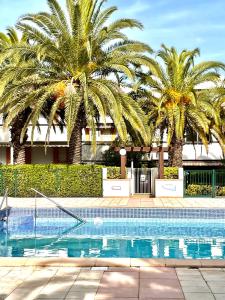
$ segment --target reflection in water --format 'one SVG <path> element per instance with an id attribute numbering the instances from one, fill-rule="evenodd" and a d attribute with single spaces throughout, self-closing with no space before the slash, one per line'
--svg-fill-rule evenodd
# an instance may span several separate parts
<path id="1" fill-rule="evenodd" d="M 79 257 L 128 257 L 151 258 L 191 258 L 220 259 L 225 258 L 225 220 L 186 220 L 164 219 L 166 220 L 158 219 L 105 219 L 99 225 L 92 219 L 82 226 L 77 225 L 68 218 L 57 219 L 38 218 L 35 226 L 32 216 L 22 218 L 14 219 L 9 221 L 8 234 L 4 228 L 0 231 L 0 256 L 12 256 L 16 257 L 31 256 L 56 256 Z"/>

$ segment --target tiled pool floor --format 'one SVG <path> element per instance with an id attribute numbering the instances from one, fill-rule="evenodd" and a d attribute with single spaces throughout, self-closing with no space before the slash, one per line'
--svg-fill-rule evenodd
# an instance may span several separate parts
<path id="1" fill-rule="evenodd" d="M 106 267 L 79 268 L 71 267 L 0 267 L 0 299 L 13 300 L 55 299 L 94 300 L 112 299 L 123 300 L 128 299 L 133 300 L 142 299 L 151 300 L 155 299 L 167 300 L 171 299 L 202 300 L 200 299 L 209 300 L 214 299 L 221 300 L 225 300 L 225 269 L 221 268 L 200 268 L 196 269 L 182 268 L 150 267 L 136 267 L 132 268 Z"/>

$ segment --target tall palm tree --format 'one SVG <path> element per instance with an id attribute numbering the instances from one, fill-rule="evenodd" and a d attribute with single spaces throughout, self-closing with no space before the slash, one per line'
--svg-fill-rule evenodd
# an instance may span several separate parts
<path id="1" fill-rule="evenodd" d="M 5 75 L 1 77 L 1 86 L 0 95 L 6 90 L 10 90 L 14 85 L 14 75 L 11 70 L 18 66 L 21 62 L 21 55 L 14 50 L 25 46 L 29 46 L 29 41 L 24 33 L 20 38 L 18 32 L 14 27 L 7 28 L 6 34 L 0 31 L 0 72 Z M 25 151 L 25 145 L 27 141 L 28 137 L 28 130 L 27 125 L 24 129 L 24 125 L 28 122 L 32 109 L 31 110 L 32 106 L 27 106 L 16 115 L 15 116 L 10 125 L 11 141 L 13 148 L 13 160 L 14 164 L 25 164 L 26 160 Z M 11 99 L 15 105 L 20 94 L 29 93 L 36 88 L 31 82 L 27 86 L 10 94 L 12 97 Z M 43 106 L 40 114 L 46 119 L 48 120 L 50 111 L 53 104 L 50 98 Z M 62 132 L 64 124 L 63 122 L 62 115 L 58 112 L 55 116 L 55 122 L 59 127 Z M 24 55 L 23 60 L 24 65 L 28 64 L 29 56 Z M 8 111 L 4 109 L 3 112 L 5 119 L 10 114 L 10 110 Z M 20 82 L 21 78 L 20 74 L 17 74 L 16 82 Z M 37 126 L 40 131 L 39 125 L 37 122 Z M 33 54 L 33 60 L 35 57 Z"/>
<path id="2" fill-rule="evenodd" d="M 130 80 L 135 79 L 135 68 L 144 65 L 152 69 L 153 60 L 145 53 L 151 53 L 151 48 L 143 43 L 129 40 L 122 29 L 143 27 L 138 21 L 130 19 L 122 19 L 109 23 L 108 19 L 118 9 L 114 7 L 103 9 L 104 0 L 66 0 L 66 12 L 56 0 L 47 0 L 51 13 L 46 12 L 35 14 L 29 14 L 23 17 L 17 25 L 18 29 L 28 36 L 31 45 L 14 48 L 21 57 L 26 54 L 30 58 L 29 64 L 23 65 L 22 60 L 16 68 L 5 69 L 2 73 L 3 78 L 5 72 L 14 72 L 13 87 L 6 87 L 0 101 L 0 110 L 7 110 L 9 113 L 5 124 L 10 124 L 19 113 L 26 107 L 32 107 L 32 111 L 24 127 L 21 137 L 22 138 L 29 121 L 32 123 L 33 132 L 43 106 L 48 98 L 55 101 L 50 113 L 47 140 L 49 140 L 50 129 L 54 121 L 55 113 L 60 109 L 64 109 L 67 129 L 67 138 L 69 145 L 69 163 L 81 163 L 81 150 L 82 130 L 87 124 L 92 130 L 92 142 L 95 146 L 96 116 L 100 116 L 104 120 L 107 115 L 111 117 L 121 138 L 125 143 L 128 137 L 125 121 L 139 132 L 147 144 L 148 137 L 144 123 L 144 114 L 136 102 L 123 91 L 117 82 L 119 76 L 124 75 Z M 29 93 L 24 92 L 27 86 L 32 83 L 37 88 Z M 19 96 L 15 102 L 11 97 L 16 91 Z M 16 81 L 17 73 L 21 74 L 20 79 Z M 35 54 L 38 60 L 32 58 Z"/>
<path id="3" fill-rule="evenodd" d="M 10 66 L 12 67 L 17 65 L 20 59 L 20 58 L 12 49 L 15 47 L 20 47 L 27 43 L 27 39 L 25 35 L 19 38 L 18 33 L 15 28 L 9 27 L 11 28 L 7 28 L 6 34 L 0 31 L 0 69 L 1 71 Z M 13 155 L 13 160 L 15 164 L 25 164 L 25 144 L 28 138 L 27 131 L 25 132 L 22 140 L 20 140 L 20 136 L 25 123 L 31 111 L 29 106 L 17 114 L 12 122 L 10 130 L 11 134 L 11 141 L 14 150 Z M 13 79 L 13 74 L 9 72 L 5 76 L 6 80 L 1 79 L 1 89 L 0 94 L 4 89 L 6 83 L 11 84 Z"/>
<path id="4" fill-rule="evenodd" d="M 163 45 L 161 50 L 158 52 L 158 56 L 162 61 L 162 66 L 159 61 L 147 76 L 142 76 L 142 84 L 138 91 L 137 97 L 142 99 L 142 107 L 147 113 L 150 126 L 157 132 L 162 139 L 164 131 L 167 131 L 167 141 L 169 146 L 169 165 L 182 167 L 182 154 L 185 132 L 197 133 L 203 143 L 207 148 L 209 141 L 209 137 L 211 134 L 215 136 L 224 150 L 225 138 L 221 131 L 221 124 L 220 111 L 215 103 L 218 96 L 220 77 L 218 71 L 225 68 L 223 63 L 211 61 L 207 61 L 195 64 L 195 57 L 200 54 L 198 49 L 191 51 L 184 50 L 179 54 L 175 48 L 170 49 Z M 214 88 L 201 89 L 201 86 L 208 85 L 209 83 L 214 84 Z"/>

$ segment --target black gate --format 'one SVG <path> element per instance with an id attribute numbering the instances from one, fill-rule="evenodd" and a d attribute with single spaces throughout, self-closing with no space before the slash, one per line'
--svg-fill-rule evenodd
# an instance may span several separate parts
<path id="1" fill-rule="evenodd" d="M 135 193 L 138 194 L 151 194 L 151 169 L 136 168 L 137 169 L 134 169 L 135 190 Z"/>

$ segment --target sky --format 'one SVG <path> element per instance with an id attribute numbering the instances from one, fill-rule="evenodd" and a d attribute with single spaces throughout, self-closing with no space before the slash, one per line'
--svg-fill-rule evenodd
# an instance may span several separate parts
<path id="1" fill-rule="evenodd" d="M 168 46 L 174 46 L 180 50 L 185 49 L 193 49 L 197 47 L 201 49 L 201 60 L 217 60 L 225 62 L 225 0 L 108 0 L 107 6 L 117 5 L 118 11 L 114 17 L 133 18 L 137 19 L 143 23 L 144 27 L 144 31 L 132 30 L 128 32 L 131 39 L 142 41 L 149 44 L 156 52 L 159 49 L 162 43 Z M 0 31 L 4 31 L 6 27 L 14 25 L 20 16 L 29 12 L 39 12 L 47 9 L 47 0 L 0 0 Z M 61 3 L 64 3 L 64 0 L 57 0 Z"/>

